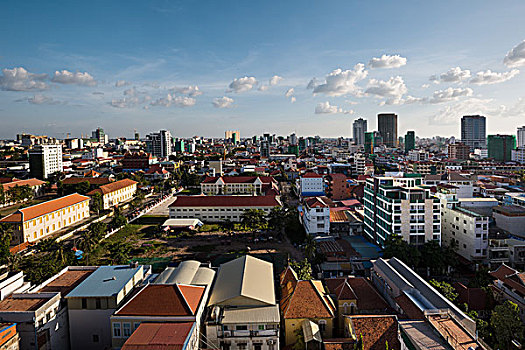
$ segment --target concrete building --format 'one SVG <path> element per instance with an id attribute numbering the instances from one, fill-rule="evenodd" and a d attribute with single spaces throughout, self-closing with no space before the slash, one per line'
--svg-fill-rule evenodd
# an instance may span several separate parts
<path id="1" fill-rule="evenodd" d="M 118 205 L 121 203 L 131 200 L 134 196 L 137 190 L 137 182 L 133 180 L 129 179 L 124 179 L 118 181 L 112 182 L 108 184 L 100 186 L 99 188 L 88 192 L 88 196 L 92 196 L 97 193 L 101 194 L 103 199 L 103 209 L 106 210 Z"/>
<path id="2" fill-rule="evenodd" d="M 219 177 L 207 177 L 200 184 L 202 193 L 208 195 L 262 195 L 271 190 L 278 192 L 277 182 L 273 177 L 267 176 L 221 176 Z"/>
<path id="3" fill-rule="evenodd" d="M 124 302 L 126 298 L 139 283 L 141 283 L 146 273 L 143 266 L 101 266 L 69 293 L 65 297 L 67 301 L 71 349 L 102 349 L 111 347 L 112 341 L 112 330 L 110 326 L 110 317 Z"/>
<path id="4" fill-rule="evenodd" d="M 173 202 L 169 207 L 169 215 L 171 219 L 195 218 L 200 220 L 205 223 L 221 222 L 225 220 L 230 220 L 234 222 L 241 222 L 242 216 L 245 211 L 250 209 L 261 210 L 267 214 L 269 214 L 272 208 L 277 207 L 282 205 L 277 196 L 230 196 L 224 195 L 222 196 L 177 196 Z"/>
<path id="5" fill-rule="evenodd" d="M 486 119 L 484 116 L 476 115 L 471 115 L 469 116 L 463 116 L 461 120 L 461 142 L 470 147 L 470 151 L 474 151 L 474 149 L 479 148 L 486 148 L 487 144 L 486 135 Z"/>
<path id="6" fill-rule="evenodd" d="M 523 164 L 525 163 L 525 147 L 521 147 L 511 151 L 511 160 L 515 162 L 517 162 Z"/>
<path id="7" fill-rule="evenodd" d="M 229 130 L 225 131 L 225 140 L 230 142 L 236 144 L 240 143 L 240 131 L 234 131 Z"/>
<path id="8" fill-rule="evenodd" d="M 504 197 L 504 205 L 511 205 L 520 206 L 525 208 L 525 192 L 507 192 Z"/>
<path id="9" fill-rule="evenodd" d="M 21 244 L 25 242 L 34 242 L 50 235 L 56 232 L 83 220 L 90 216 L 89 209 L 89 197 L 83 196 L 75 193 L 67 196 L 41 203 L 15 211 L 14 213 L 1 219 L 0 223 L 7 223 L 13 226 L 12 244 Z"/>
<path id="10" fill-rule="evenodd" d="M 298 191 L 300 196 L 303 197 L 320 196 L 324 195 L 324 181 L 323 176 L 316 173 L 306 173 L 299 178 L 297 182 Z"/>
<path id="11" fill-rule="evenodd" d="M 499 206 L 495 207 L 493 211 L 493 215 L 496 225 L 500 228 L 504 230 L 513 235 L 520 237 L 525 238 L 525 208 L 520 206 L 509 205 L 507 206 Z"/>
<path id="12" fill-rule="evenodd" d="M 364 145 L 365 138 L 365 134 L 367 131 L 367 120 L 366 120 L 362 118 L 358 118 L 360 119 L 356 119 L 353 123 L 353 134 L 352 132 L 354 144 L 359 145 L 359 146 Z"/>
<path id="13" fill-rule="evenodd" d="M 461 207 L 456 194 L 456 189 L 451 186 L 446 186 L 449 188 L 441 188 L 436 195 L 440 199 L 441 213 L 441 232 L 442 242 L 447 245 L 454 245 L 457 247 L 456 252 L 468 261 L 481 262 L 488 257 L 488 245 L 489 217 L 481 215 L 473 211 Z"/>
<path id="14" fill-rule="evenodd" d="M 29 150 L 29 154 L 30 176 L 40 179 L 46 179 L 52 174 L 63 171 L 62 152 L 62 146 L 58 144 L 47 144 L 45 145 L 37 145 L 33 148 Z"/>
<path id="15" fill-rule="evenodd" d="M 424 178 L 424 184 L 429 186 L 450 185 L 456 187 L 456 192 L 457 198 L 472 198 L 474 194 L 474 183 L 477 177 L 467 174 L 462 174 L 455 172 L 450 172 L 446 173 L 433 175 L 427 174 Z"/>
<path id="16" fill-rule="evenodd" d="M 94 131 L 92 131 L 92 140 L 101 144 L 106 144 L 109 142 L 109 138 L 107 134 L 105 134 L 104 130 L 100 127 L 99 127 Z"/>
<path id="17" fill-rule="evenodd" d="M 525 126 L 521 126 L 523 127 L 518 127 L 517 132 L 517 147 L 520 148 L 525 148 Z"/>
<path id="18" fill-rule="evenodd" d="M 409 151 L 408 152 L 408 157 L 407 155 L 408 160 L 412 161 L 413 162 L 421 162 L 428 161 L 429 157 L 430 157 L 429 152 L 419 149 L 413 149 Z"/>
<path id="19" fill-rule="evenodd" d="M 386 147 L 395 148 L 398 146 L 398 116 L 392 112 L 387 114 L 378 114 L 378 130 L 383 140 L 383 143 Z"/>
<path id="20" fill-rule="evenodd" d="M 470 158 L 470 154 L 471 150 L 469 146 L 461 142 L 458 142 L 454 143 L 448 144 L 448 158 L 451 159 L 463 160 L 467 160 Z"/>
<path id="21" fill-rule="evenodd" d="M 17 191 L 16 187 L 28 186 L 32 193 L 33 197 L 37 198 L 44 195 L 44 187 L 46 182 L 35 178 L 24 180 L 14 179 L 14 181 L 2 183 L 0 185 L 3 187 L 4 199 L 3 203 L 0 203 L 0 207 L 15 204 L 17 203 L 17 199 L 12 196 L 12 193 Z"/>
<path id="22" fill-rule="evenodd" d="M 422 186 L 422 177 L 375 177 L 366 180 L 364 196 L 364 227 L 365 237 L 382 246 L 387 237 L 394 234 L 402 236 L 405 241 L 415 245 L 421 245 L 430 240 L 441 242 L 441 218 L 438 198 L 431 197 L 429 189 Z"/>
<path id="23" fill-rule="evenodd" d="M 216 344 L 222 349 L 227 348 L 233 350 L 251 349 L 272 350 L 279 350 L 279 332 L 280 326 L 279 306 L 276 304 L 272 263 L 246 255 L 221 265 L 208 302 L 209 312 L 206 322 L 206 337 L 209 343 Z"/>
<path id="24" fill-rule="evenodd" d="M 507 162 L 512 160 L 512 152 L 516 147 L 516 137 L 513 135 L 496 135 L 488 135 L 488 157 L 500 162 Z"/>
<path id="25" fill-rule="evenodd" d="M 157 133 L 152 133 L 146 136 L 146 144 L 147 152 L 154 156 L 164 158 L 168 158 L 172 153 L 172 137 L 170 131 L 166 130 L 161 130 Z"/>
<path id="26" fill-rule="evenodd" d="M 411 150 L 414 150 L 416 146 L 415 141 L 415 131 L 407 131 L 404 141 L 405 147 L 405 153 L 407 153 Z"/>
<path id="27" fill-rule="evenodd" d="M 305 199 L 304 204 L 300 213 L 300 218 L 307 234 L 312 235 L 328 235 L 330 232 L 330 206 L 333 205 L 332 201 L 326 197 L 312 197 Z"/>

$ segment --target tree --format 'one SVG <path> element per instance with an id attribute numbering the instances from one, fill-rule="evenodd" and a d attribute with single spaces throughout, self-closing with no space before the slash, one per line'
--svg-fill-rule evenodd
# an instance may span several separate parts
<path id="1" fill-rule="evenodd" d="M 296 340 L 292 347 L 293 350 L 302 350 L 306 348 L 306 345 L 304 340 L 304 336 L 303 332 L 302 327 L 300 327 L 295 330 L 294 331 L 294 335 Z"/>
<path id="2" fill-rule="evenodd" d="M 280 207 L 274 207 L 267 216 L 268 226 L 270 229 L 280 235 L 281 235 L 286 223 L 285 221 L 286 219 L 286 213 L 284 209 Z"/>
<path id="3" fill-rule="evenodd" d="M 40 241 L 39 241 L 37 245 L 37 249 L 41 252 L 48 252 L 55 251 L 58 245 L 55 239 L 53 238 L 47 238 Z"/>
<path id="4" fill-rule="evenodd" d="M 220 228 L 226 232 L 230 235 L 233 230 L 235 226 L 234 222 L 233 222 L 229 219 L 225 219 L 218 224 Z"/>
<path id="5" fill-rule="evenodd" d="M 292 268 L 296 273 L 299 280 L 309 280 L 313 279 L 312 274 L 312 268 L 309 261 L 306 258 L 302 261 L 293 261 L 289 263 Z"/>
<path id="6" fill-rule="evenodd" d="M 443 250 L 438 241 L 434 240 L 426 241 L 421 250 L 421 261 L 425 267 L 429 269 L 433 274 L 442 274 L 445 269 L 446 269 L 447 265 L 446 255 L 445 255 Z"/>
<path id="7" fill-rule="evenodd" d="M 123 226 L 127 224 L 127 220 L 121 213 L 119 208 L 115 206 L 114 210 L 113 217 L 110 223 L 110 227 L 114 228 L 118 228 Z"/>
<path id="8" fill-rule="evenodd" d="M 97 212 L 97 216 L 99 216 L 100 212 L 103 208 L 103 198 L 101 194 L 99 193 L 95 193 L 91 198 L 91 210 L 95 212 Z"/>
<path id="9" fill-rule="evenodd" d="M 0 205 L 2 205 L 6 203 L 6 194 L 2 185 L 0 183 Z"/>
<path id="10" fill-rule="evenodd" d="M 241 221 L 242 225 L 246 228 L 251 229 L 265 228 L 267 224 L 264 211 L 255 209 L 249 209 L 245 210 L 241 216 Z"/>
<path id="11" fill-rule="evenodd" d="M 413 267 L 418 266 L 420 259 L 421 255 L 417 248 L 408 244 L 400 235 L 389 235 L 385 241 L 383 251 L 383 258 L 390 258 L 395 257 L 401 260 L 406 264 Z"/>
<path id="12" fill-rule="evenodd" d="M 2 223 L 1 225 L 0 223 L 0 263 L 3 264 L 7 263 L 9 258 L 11 255 L 9 248 L 10 248 L 11 239 L 13 231 L 12 226 L 9 224 Z"/>
<path id="13" fill-rule="evenodd" d="M 119 241 L 109 245 L 108 249 L 110 254 L 110 260 L 111 260 L 113 264 L 123 264 L 127 262 L 131 253 L 131 245 L 127 242 Z"/>
<path id="14" fill-rule="evenodd" d="M 88 232 L 93 236 L 96 241 L 97 239 L 97 243 L 103 238 L 106 233 L 107 229 L 107 224 L 106 224 L 102 222 L 97 222 L 90 224 L 88 228 Z"/>
<path id="15" fill-rule="evenodd" d="M 506 301 L 501 305 L 496 306 L 491 315 L 490 324 L 493 330 L 494 337 L 496 348 L 505 349 L 510 349 L 512 340 L 516 340 L 521 343 L 523 339 L 524 326 L 519 316 L 519 309 L 517 305 L 510 301 Z"/>
<path id="16" fill-rule="evenodd" d="M 445 297 L 454 303 L 458 297 L 458 294 L 452 285 L 446 282 L 440 282 L 433 279 L 429 281 L 430 285 L 431 285 L 436 289 Z"/>
<path id="17" fill-rule="evenodd" d="M 306 257 L 311 261 L 313 261 L 315 257 L 316 251 L 316 242 L 312 235 L 306 235 L 304 243 L 304 249 Z"/>

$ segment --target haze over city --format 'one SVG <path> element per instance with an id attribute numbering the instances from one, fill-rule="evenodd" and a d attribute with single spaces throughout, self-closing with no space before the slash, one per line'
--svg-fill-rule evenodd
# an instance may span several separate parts
<path id="1" fill-rule="evenodd" d="M 0 67 L 0 115 L 3 122 L 0 137 L 14 137 L 17 132 L 45 133 L 57 137 L 70 133 L 76 136 L 89 131 L 93 125 L 101 125 L 112 135 L 132 136 L 133 128 L 143 133 L 166 127 L 179 137 L 195 135 L 219 137 L 225 128 L 237 128 L 247 135 L 269 131 L 280 134 L 297 133 L 327 137 L 350 136 L 351 121 L 359 116 L 369 119 L 373 128 L 377 112 L 394 112 L 399 115 L 400 130 L 415 129 L 419 136 L 459 136 L 459 116 L 466 114 L 486 114 L 490 132 L 511 132 L 524 112 L 523 89 L 525 79 L 520 70 L 525 63 L 523 1 L 509 1 L 504 4 L 488 1 L 464 2 L 442 1 L 433 3 L 391 2 L 370 3 L 342 1 L 305 3 L 297 1 L 240 4 L 228 1 L 147 1 L 86 2 L 80 4 L 68 2 L 8 1 L 0 14 L 1 44 Z"/>

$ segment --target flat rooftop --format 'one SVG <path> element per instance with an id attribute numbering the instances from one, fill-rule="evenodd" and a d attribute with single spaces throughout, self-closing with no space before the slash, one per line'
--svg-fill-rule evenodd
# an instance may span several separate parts
<path id="1" fill-rule="evenodd" d="M 432 328 L 426 321 L 420 320 L 408 320 L 406 321 L 399 321 L 400 327 L 408 336 L 415 345 L 421 349 L 440 350 L 447 350 L 448 348 L 443 345 L 443 341 L 435 332 Z"/>
<path id="2" fill-rule="evenodd" d="M 101 266 L 69 293 L 66 297 L 109 297 L 118 294 L 124 287 L 143 267 L 142 266 L 134 267 L 127 265 L 115 266 Z"/>
<path id="3" fill-rule="evenodd" d="M 40 289 L 38 292 L 57 292 L 61 293 L 61 296 L 65 296 L 86 279 L 90 275 L 95 271 L 93 270 L 68 270 L 62 274 Z"/>
<path id="4" fill-rule="evenodd" d="M 16 298 L 10 297 L 0 301 L 0 312 L 16 312 L 35 311 L 45 304 L 50 298 Z"/>
<path id="5" fill-rule="evenodd" d="M 474 349 L 478 348 L 478 345 L 474 338 L 471 336 L 462 328 L 450 317 L 442 317 L 439 315 L 434 316 L 430 316 L 428 320 L 443 337 L 448 340 L 448 342 L 453 348 L 468 349 L 471 347 Z"/>

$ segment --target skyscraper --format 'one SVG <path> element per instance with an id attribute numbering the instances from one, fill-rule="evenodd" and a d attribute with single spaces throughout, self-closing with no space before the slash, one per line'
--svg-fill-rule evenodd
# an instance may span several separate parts
<path id="1" fill-rule="evenodd" d="M 365 139 L 365 134 L 367 131 L 367 120 L 366 120 L 362 118 L 358 118 L 360 119 L 356 119 L 353 123 L 353 139 L 355 144 L 358 145 L 364 145 Z"/>
<path id="2" fill-rule="evenodd" d="M 415 131 L 407 131 L 404 141 L 405 145 L 405 152 L 407 152 L 407 153 L 411 150 L 415 149 Z"/>
<path id="3" fill-rule="evenodd" d="M 398 147 L 398 140 L 397 115 L 393 113 L 385 113 L 383 114 L 378 114 L 378 130 L 383 140 L 384 145 L 388 147 Z"/>
<path id="4" fill-rule="evenodd" d="M 486 119 L 484 116 L 476 115 L 472 115 L 470 116 L 463 116 L 461 120 L 461 141 L 465 144 L 470 147 L 471 151 L 477 148 L 487 148 L 486 131 Z"/>
<path id="5" fill-rule="evenodd" d="M 236 144 L 240 142 L 240 132 L 238 131 L 232 131 L 228 130 L 226 131 L 225 132 L 225 138 L 228 142 L 228 140 L 233 143 Z"/>
<path id="6" fill-rule="evenodd" d="M 520 148 L 525 148 L 525 126 L 521 126 L 523 127 L 518 127 L 517 132 L 517 147 Z"/>
<path id="7" fill-rule="evenodd" d="M 152 133 L 146 136 L 146 141 L 147 151 L 154 156 L 165 158 L 169 157 L 172 153 L 172 139 L 170 131 L 166 130 L 162 130 L 157 133 Z"/>
<path id="8" fill-rule="evenodd" d="M 49 145 L 37 145 L 32 149 L 29 152 L 30 176 L 42 179 L 47 179 L 51 175 L 57 172 L 63 172 L 62 153 L 62 146 L 58 144 Z"/>
<path id="9" fill-rule="evenodd" d="M 108 135 L 105 134 L 104 130 L 100 127 L 99 127 L 94 131 L 92 131 L 92 139 L 94 139 L 96 143 L 97 142 L 102 143 L 100 144 L 105 144 L 109 142 Z"/>
<path id="10" fill-rule="evenodd" d="M 493 159 L 497 161 L 504 162 L 511 161 L 512 157 L 512 150 L 514 150 L 516 146 L 516 137 L 513 135 L 501 135 L 488 135 L 488 157 Z"/>

